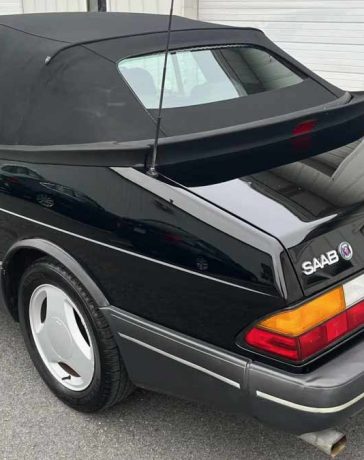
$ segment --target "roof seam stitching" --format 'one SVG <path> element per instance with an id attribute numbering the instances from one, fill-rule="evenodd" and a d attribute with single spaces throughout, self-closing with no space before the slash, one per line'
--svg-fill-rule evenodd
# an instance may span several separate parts
<path id="1" fill-rule="evenodd" d="M 105 56 L 90 48 L 81 44 L 82 45 L 76 45 L 79 46 L 86 51 L 91 53 L 115 65 L 115 61 L 111 59 L 106 56 Z"/>
<path id="2" fill-rule="evenodd" d="M 60 40 L 44 36 L 40 35 L 25 31 L 21 29 L 18 29 L 14 27 L 1 23 L 0 22 L 0 26 L 4 27 L 5 28 L 31 36 L 47 40 L 59 43 L 71 44 L 71 42 L 68 42 L 64 40 Z"/>

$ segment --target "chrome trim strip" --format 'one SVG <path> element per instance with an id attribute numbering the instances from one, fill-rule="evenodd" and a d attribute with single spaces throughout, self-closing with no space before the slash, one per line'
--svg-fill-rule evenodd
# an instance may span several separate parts
<path id="1" fill-rule="evenodd" d="M 336 413 L 344 410 L 350 407 L 358 402 L 364 398 L 364 393 L 362 393 L 351 400 L 343 404 L 337 406 L 329 407 L 314 407 L 301 405 L 290 401 L 285 400 L 280 398 L 260 391 L 256 391 L 256 396 L 260 398 L 265 399 L 290 408 L 304 412 L 313 413 L 318 413 L 325 414 Z"/>
<path id="2" fill-rule="evenodd" d="M 202 274 L 174 265 L 136 253 L 114 246 L 68 231 L 33 219 L 13 212 L 2 208 L 0 208 L 0 211 L 5 213 L 54 230 L 101 246 L 123 253 L 155 263 L 164 266 L 196 276 L 203 278 L 233 287 L 271 297 L 271 295 L 266 293 L 245 287 L 216 278 L 206 275 Z"/>
<path id="3" fill-rule="evenodd" d="M 132 337 L 126 335 L 119 332 L 119 336 L 123 338 L 153 351 L 180 363 L 197 370 L 217 379 L 236 388 L 240 389 L 240 385 L 239 383 L 211 371 L 184 359 L 171 354 Z"/>

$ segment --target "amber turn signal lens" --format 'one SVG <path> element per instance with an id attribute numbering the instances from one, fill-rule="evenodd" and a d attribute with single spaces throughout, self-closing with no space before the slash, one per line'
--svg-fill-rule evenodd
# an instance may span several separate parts
<path id="1" fill-rule="evenodd" d="M 284 311 L 258 323 L 256 327 L 287 336 L 296 337 L 301 335 L 338 314 L 346 309 L 346 305 L 343 288 L 339 287 L 293 310 Z"/>

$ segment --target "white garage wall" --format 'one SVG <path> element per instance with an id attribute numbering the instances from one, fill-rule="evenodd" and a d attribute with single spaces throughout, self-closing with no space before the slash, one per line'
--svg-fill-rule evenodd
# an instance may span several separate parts
<path id="1" fill-rule="evenodd" d="M 87 11 L 87 0 L 22 0 L 23 5 L 24 13 L 47 12 L 63 12 L 67 11 L 71 12 L 76 11 Z"/>
<path id="2" fill-rule="evenodd" d="M 0 0 L 0 15 L 5 14 L 16 14 L 21 13 L 23 12 L 22 7 L 22 1 L 20 0 Z"/>
<path id="3" fill-rule="evenodd" d="M 349 90 L 364 90 L 364 0 L 243 0 L 199 0 L 199 18 L 204 20 L 232 25 L 251 26 L 263 29 L 269 37 L 292 55 L 325 78 L 335 84 Z"/>
<path id="4" fill-rule="evenodd" d="M 168 14 L 170 10 L 171 0 L 108 0 L 107 5 L 109 11 L 142 12 L 147 13 L 153 13 Z M 176 15 L 181 15 L 196 18 L 197 14 L 198 0 L 175 0 L 175 5 L 174 10 Z"/>
<path id="5" fill-rule="evenodd" d="M 171 0 L 109 0 L 109 4 L 108 7 L 109 11 L 119 11 L 134 12 L 155 13 L 168 14 L 170 9 Z M 175 0 L 175 14 L 183 15 L 183 0 Z"/>

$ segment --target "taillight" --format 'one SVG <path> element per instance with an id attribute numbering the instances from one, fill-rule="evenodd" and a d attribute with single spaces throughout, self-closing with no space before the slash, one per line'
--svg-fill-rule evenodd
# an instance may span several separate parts
<path id="1" fill-rule="evenodd" d="M 250 346 L 262 349 L 270 353 L 284 357 L 293 360 L 299 360 L 300 357 L 295 337 L 289 337 L 274 333 L 275 332 L 264 330 L 256 327 L 249 331 L 246 337 L 246 341 Z"/>
<path id="2" fill-rule="evenodd" d="M 364 325 L 364 275 L 363 275 L 295 309 L 283 311 L 259 322 L 245 336 L 246 343 L 250 346 L 289 360 L 299 362 L 317 354 L 342 338 Z"/>

